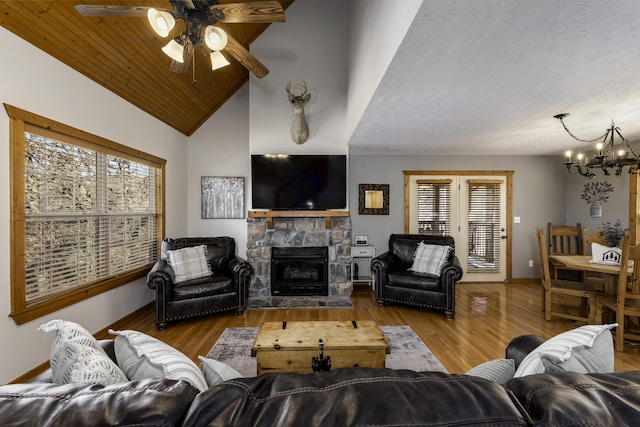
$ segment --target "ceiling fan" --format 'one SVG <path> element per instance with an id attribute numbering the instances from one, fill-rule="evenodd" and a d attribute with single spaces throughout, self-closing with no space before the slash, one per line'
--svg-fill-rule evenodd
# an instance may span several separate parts
<path id="1" fill-rule="evenodd" d="M 108 5 L 96 5 L 78 4 L 74 7 L 81 15 L 91 17 L 119 16 L 124 17 L 147 17 L 152 28 L 160 37 L 168 37 L 175 27 L 177 20 L 182 20 L 186 28 L 173 38 L 162 49 L 172 60 L 170 69 L 175 72 L 187 72 L 195 47 L 199 47 L 208 52 L 211 60 L 212 70 L 228 65 L 228 59 L 222 54 L 223 50 L 234 58 L 260 79 L 268 73 L 268 69 L 240 43 L 215 24 L 219 22 L 226 23 L 260 23 L 285 22 L 284 10 L 278 1 L 258 1 L 252 2 L 219 4 L 219 0 L 169 0 L 173 11 L 142 6 Z"/>

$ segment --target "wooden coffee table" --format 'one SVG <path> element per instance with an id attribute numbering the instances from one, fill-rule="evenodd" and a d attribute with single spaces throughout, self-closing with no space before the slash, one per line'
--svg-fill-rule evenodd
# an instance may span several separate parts
<path id="1" fill-rule="evenodd" d="M 390 353 L 390 346 L 376 322 L 372 321 L 310 321 L 306 322 L 265 322 L 260 329 L 252 347 L 252 356 L 256 357 L 257 365 L 257 374 L 276 372 L 312 372 L 312 357 L 318 357 L 320 353 L 319 340 L 322 339 L 324 348 L 324 356 L 331 356 L 331 370 L 344 367 L 364 367 L 383 368 L 385 364 L 386 354 Z"/>

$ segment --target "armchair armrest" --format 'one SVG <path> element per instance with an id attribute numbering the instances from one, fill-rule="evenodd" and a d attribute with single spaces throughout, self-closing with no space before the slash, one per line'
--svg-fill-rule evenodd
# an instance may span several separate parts
<path id="1" fill-rule="evenodd" d="M 453 282 L 457 282 L 462 278 L 463 272 L 460 262 L 457 256 L 454 255 L 450 263 L 445 264 L 442 269 L 440 275 L 443 283 L 447 281 Z"/>
<path id="2" fill-rule="evenodd" d="M 175 279 L 175 275 L 173 271 L 165 259 L 159 259 L 154 265 L 150 271 L 147 276 L 147 283 L 148 287 L 152 289 L 156 289 L 160 285 L 166 286 L 169 284 L 174 283 Z"/>

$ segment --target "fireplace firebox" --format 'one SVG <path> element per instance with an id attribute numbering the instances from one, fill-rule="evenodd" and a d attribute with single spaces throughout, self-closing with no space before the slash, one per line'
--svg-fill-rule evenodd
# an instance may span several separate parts
<path id="1" fill-rule="evenodd" d="M 323 296 L 328 296 L 328 247 L 273 247 L 271 255 L 271 295 L 276 296 L 308 296 L 312 295 Z"/>

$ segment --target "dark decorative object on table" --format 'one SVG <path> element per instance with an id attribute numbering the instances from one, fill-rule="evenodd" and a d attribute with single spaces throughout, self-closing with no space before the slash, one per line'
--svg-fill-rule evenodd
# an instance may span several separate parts
<path id="1" fill-rule="evenodd" d="M 312 372 L 326 372 L 330 371 L 331 367 L 331 356 L 325 356 L 323 351 L 324 347 L 323 339 L 319 339 L 320 356 L 316 357 L 312 357 Z"/>
<path id="2" fill-rule="evenodd" d="M 623 227 L 621 222 L 619 219 L 613 224 L 609 221 L 604 222 L 602 225 L 602 229 L 605 239 L 607 243 L 610 247 L 620 247 L 620 243 L 625 234 L 629 231 L 628 227 Z"/>

